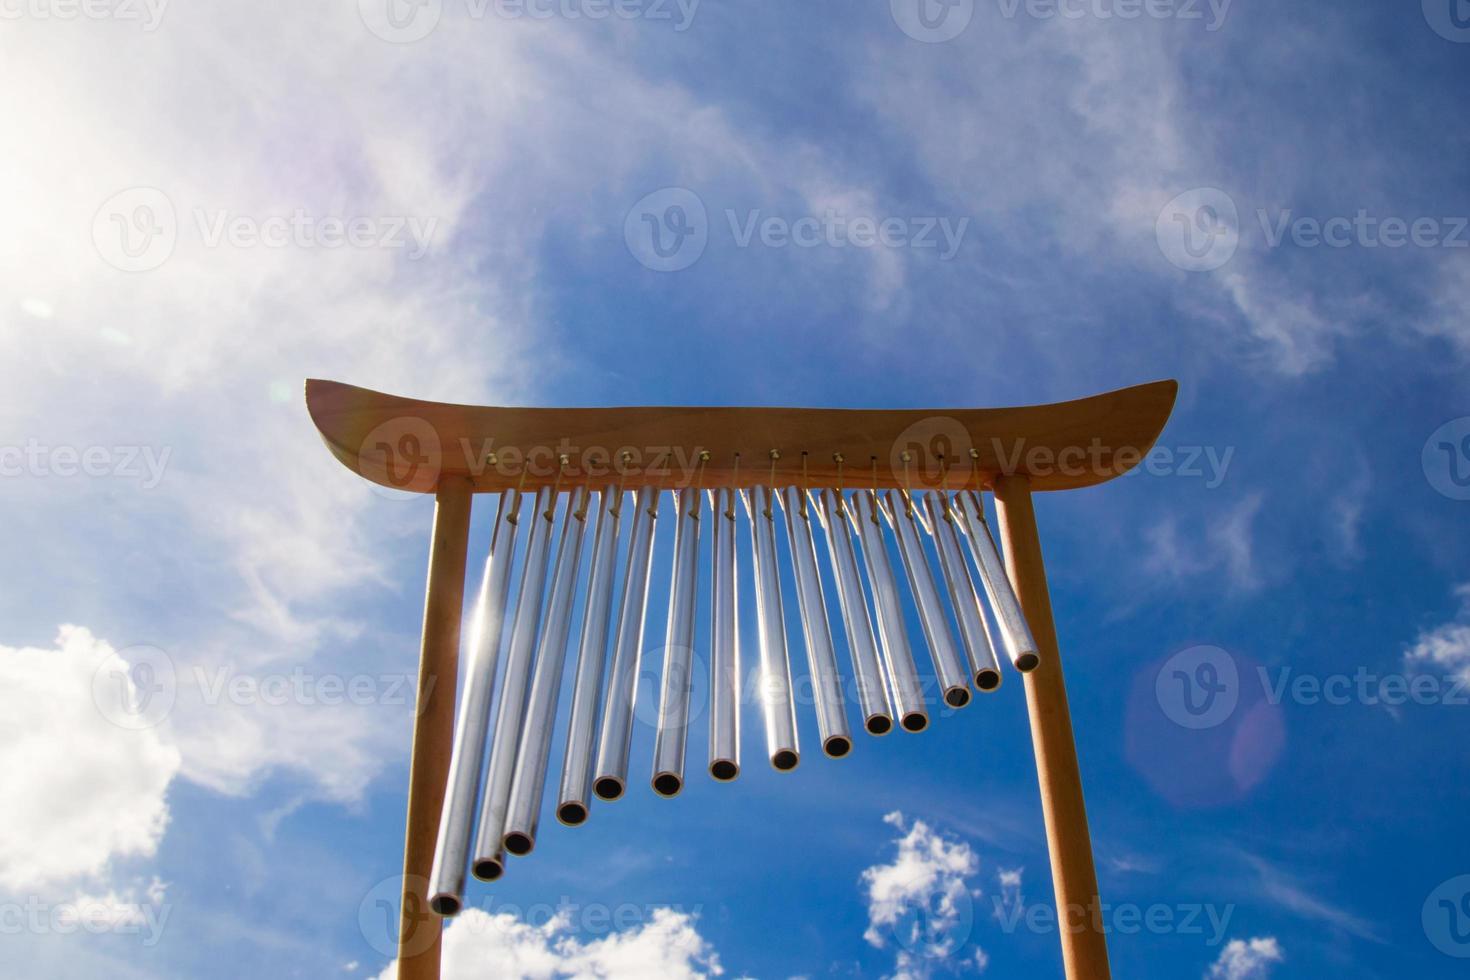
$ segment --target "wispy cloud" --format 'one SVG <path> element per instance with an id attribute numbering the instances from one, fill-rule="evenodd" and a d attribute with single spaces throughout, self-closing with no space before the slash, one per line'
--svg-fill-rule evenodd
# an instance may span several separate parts
<path id="1" fill-rule="evenodd" d="M 1372 923 L 1341 907 L 1312 893 L 1303 883 L 1290 873 L 1256 856 L 1247 854 L 1243 857 L 1256 874 L 1255 886 L 1261 897 L 1282 909 L 1304 919 L 1324 924 L 1360 938 L 1375 942 L 1383 941 L 1377 929 Z"/>
<path id="2" fill-rule="evenodd" d="M 1454 620 L 1421 632 L 1417 639 L 1405 653 L 1405 664 L 1415 669 L 1436 669 L 1464 683 L 1470 684 L 1470 582 L 1457 587 L 1454 591 L 1460 602 L 1460 607 Z"/>
<path id="3" fill-rule="evenodd" d="M 1260 937 L 1247 940 L 1233 940 L 1225 946 L 1216 962 L 1210 967 L 1204 976 L 1206 980 L 1267 980 L 1273 966 L 1282 962 L 1284 958 L 1278 942 L 1275 937 Z"/>

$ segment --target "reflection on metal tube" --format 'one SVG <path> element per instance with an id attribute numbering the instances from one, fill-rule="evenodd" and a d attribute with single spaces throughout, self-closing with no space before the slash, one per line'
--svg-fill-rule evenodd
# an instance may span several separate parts
<path id="1" fill-rule="evenodd" d="M 701 523 L 699 490 L 691 488 L 675 491 L 676 522 L 673 569 L 670 590 L 660 702 L 655 745 L 652 785 L 656 793 L 664 797 L 677 796 L 683 785 L 692 680 L 694 631 L 698 578 L 698 561 Z"/>
<path id="2" fill-rule="evenodd" d="M 711 519 L 714 528 L 712 546 L 711 660 L 710 773 L 717 781 L 734 780 L 739 774 L 740 698 L 740 662 L 738 640 L 738 604 L 735 491 L 728 488 L 710 491 Z"/>
<path id="3" fill-rule="evenodd" d="M 638 490 L 618 620 L 613 661 L 605 698 L 594 787 L 597 797 L 606 800 L 617 800 L 625 791 L 637 680 L 639 672 L 655 519 L 659 502 L 659 492 L 651 486 Z"/>
<path id="4" fill-rule="evenodd" d="M 1007 654 L 1016 669 L 1023 673 L 1036 669 L 1040 662 L 1037 647 L 986 521 L 983 500 L 979 492 L 967 491 L 959 495 L 969 542 L 978 567 L 984 588 L 998 623 Z"/>
<path id="5" fill-rule="evenodd" d="M 446 782 L 446 797 L 442 811 L 429 889 L 431 910 L 440 915 L 454 915 L 461 911 L 475 808 L 479 793 L 485 747 L 516 538 L 518 493 L 510 491 L 501 494 L 487 561 L 472 623 L 466 678 Z"/>
<path id="6" fill-rule="evenodd" d="M 752 529 L 761 669 L 761 699 L 769 756 L 773 767 L 781 771 L 793 771 L 799 763 L 799 754 L 790 670 L 784 626 L 784 617 L 777 566 L 772 492 L 770 488 L 758 486 L 751 489 L 744 498 Z"/>
<path id="7" fill-rule="evenodd" d="M 852 747 L 851 733 L 844 710 L 843 697 L 824 594 L 817 563 L 814 533 L 805 495 L 799 488 L 787 486 L 781 493 L 795 578 L 798 603 L 814 693 L 817 718 L 824 753 L 834 759 L 848 755 Z"/>
<path id="8" fill-rule="evenodd" d="M 862 491 L 854 495 L 860 546 L 874 598 L 879 639 L 892 685 L 901 727 L 910 732 L 924 731 L 928 724 L 928 716 L 923 701 L 922 689 L 907 636 L 897 584 L 887 550 L 878 514 L 879 508 L 875 492 Z"/>
<path id="9" fill-rule="evenodd" d="M 530 511 L 520 516 L 528 525 L 527 547 L 497 708 L 472 870 L 480 880 L 495 880 L 503 871 L 501 848 L 510 790 L 521 732 L 528 682 L 543 603 L 549 544 L 554 515 L 554 502 L 550 488 L 543 488 L 537 493 Z"/>
<path id="10" fill-rule="evenodd" d="M 865 730 L 874 735 L 882 735 L 892 730 L 893 708 L 878 651 L 857 565 L 852 539 L 852 514 L 837 490 L 823 489 L 819 495 L 821 521 L 824 527 L 849 649 L 852 658 L 860 705 L 863 712 Z"/>
<path id="11" fill-rule="evenodd" d="M 961 548 L 957 528 L 958 516 L 951 507 L 947 493 L 939 491 L 926 494 L 925 504 L 931 530 L 933 534 L 942 572 L 959 626 L 971 673 L 977 688 L 982 691 L 995 691 L 1001 683 L 1001 676 L 979 597 Z"/>
<path id="12" fill-rule="evenodd" d="M 919 522 L 907 495 L 898 491 L 889 491 L 887 516 L 894 530 L 900 553 L 945 702 L 953 708 L 965 707 L 971 699 L 965 668 L 961 661 L 923 545 L 918 533 Z"/>
<path id="13" fill-rule="evenodd" d="M 534 846 L 569 636 L 586 523 L 586 506 L 591 495 L 584 487 L 570 496 L 561 532 L 552 579 L 551 591 L 537 644 L 536 662 L 510 795 L 503 848 L 513 855 L 528 855 Z"/>
<path id="14" fill-rule="evenodd" d="M 556 818 L 565 825 L 575 826 L 585 822 L 589 813 L 594 745 L 598 707 L 601 701 L 619 532 L 620 493 L 611 484 L 602 491 L 590 567 L 588 593 L 580 635 L 579 650 Z"/>

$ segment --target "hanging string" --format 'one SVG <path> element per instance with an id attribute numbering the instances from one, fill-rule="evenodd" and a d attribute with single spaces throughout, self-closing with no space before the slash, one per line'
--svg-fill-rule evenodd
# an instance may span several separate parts
<path id="1" fill-rule="evenodd" d="M 556 503 L 565 469 L 569 462 L 567 455 L 563 454 L 559 456 L 558 469 L 553 486 L 553 492 L 550 497 L 548 509 L 542 515 L 550 522 L 554 522 Z"/>
<path id="2" fill-rule="evenodd" d="M 768 492 L 764 509 L 762 514 L 768 519 L 774 520 L 774 517 L 770 505 L 770 501 L 773 495 L 776 484 L 776 473 L 777 463 L 781 457 L 779 450 L 773 448 L 770 452 L 771 463 L 770 480 L 768 486 Z"/>
<path id="3" fill-rule="evenodd" d="M 732 492 L 729 497 L 729 505 L 727 510 L 725 516 L 732 521 L 736 519 L 735 499 L 737 494 L 742 492 L 739 485 L 739 471 L 741 454 L 737 451 L 734 456 L 734 464 L 732 476 Z"/>
<path id="4" fill-rule="evenodd" d="M 799 514 L 804 519 L 809 519 L 807 497 L 809 484 L 808 471 L 808 453 L 804 450 L 801 455 L 802 459 L 802 469 L 801 486 L 799 496 Z"/>
<path id="5" fill-rule="evenodd" d="M 953 523 L 953 517 L 951 513 L 951 503 L 950 492 L 947 485 L 948 477 L 951 468 L 949 459 L 940 453 L 941 472 L 940 477 L 940 497 L 943 508 L 943 517 L 948 522 Z"/>
<path id="6" fill-rule="evenodd" d="M 900 455 L 904 465 L 904 470 L 902 494 L 907 516 L 913 518 L 914 510 L 910 488 L 910 466 L 911 454 L 905 451 Z"/>
<path id="7" fill-rule="evenodd" d="M 710 452 L 701 450 L 699 466 L 697 472 L 692 505 L 690 515 L 695 521 L 699 520 L 701 508 L 701 500 L 703 492 L 704 477 L 706 465 L 710 458 Z"/>
<path id="8" fill-rule="evenodd" d="M 837 503 L 837 513 L 844 518 L 847 516 L 845 500 L 843 474 L 844 458 L 843 453 L 834 453 L 834 459 L 837 465 L 837 487 L 836 491 Z"/>
<path id="9" fill-rule="evenodd" d="M 625 488 L 628 464 L 631 458 L 631 453 L 625 450 L 621 456 L 623 465 L 620 471 L 620 476 L 615 504 L 612 514 L 616 518 L 620 518 L 625 497 Z"/>
<path id="10" fill-rule="evenodd" d="M 508 523 L 515 524 L 519 524 L 519 513 L 520 501 L 523 493 L 526 474 L 526 467 L 523 465 L 520 473 L 515 491 L 515 502 L 512 514 L 507 517 Z"/>

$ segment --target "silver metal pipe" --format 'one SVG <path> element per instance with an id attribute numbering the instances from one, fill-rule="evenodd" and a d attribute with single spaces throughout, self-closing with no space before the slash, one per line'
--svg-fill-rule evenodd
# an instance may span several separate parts
<path id="1" fill-rule="evenodd" d="M 983 499 L 978 491 L 966 491 L 958 495 L 970 546 L 980 572 L 980 577 L 998 624 L 1007 655 L 1018 671 L 1026 673 L 1036 669 L 1040 662 L 1038 649 L 986 520 Z"/>
<path id="2" fill-rule="evenodd" d="M 962 551 L 956 526 L 960 519 L 952 507 L 947 492 L 934 491 L 925 494 L 925 504 L 931 532 L 934 538 L 942 572 L 960 630 L 961 639 L 976 687 L 985 693 L 997 690 L 1001 682 L 1001 676 L 989 630 L 970 570 Z"/>
<path id="3" fill-rule="evenodd" d="M 824 528 L 848 645 L 852 660 L 860 707 L 863 712 L 865 729 L 872 735 L 882 735 L 891 731 L 893 724 L 893 708 L 863 590 L 852 539 L 854 516 L 839 493 L 829 488 L 821 490 L 818 496 L 821 522 Z"/>
<path id="4" fill-rule="evenodd" d="M 740 762 L 740 671 L 735 491 L 729 488 L 710 491 L 711 521 L 713 526 L 712 555 L 710 730 L 709 738 L 710 774 L 717 781 L 730 781 L 738 777 Z"/>
<path id="5" fill-rule="evenodd" d="M 601 702 L 618 545 L 621 493 L 610 484 L 601 493 L 589 575 L 588 592 L 580 634 L 578 658 L 556 816 L 563 825 L 576 826 L 585 822 L 589 814 L 598 709 Z"/>
<path id="6" fill-rule="evenodd" d="M 660 701 L 655 743 L 652 785 L 657 794 L 666 798 L 676 796 L 683 786 L 692 684 L 693 650 L 698 579 L 698 562 L 701 531 L 700 496 L 698 489 L 686 488 L 675 492 L 676 523 L 673 568 L 670 589 Z"/>
<path id="7" fill-rule="evenodd" d="M 473 874 L 482 881 L 499 878 L 504 866 L 501 849 L 512 777 L 521 734 L 527 688 L 543 604 L 549 544 L 554 515 L 554 501 L 549 487 L 538 490 L 529 512 L 523 511 L 519 518 L 527 524 L 527 546 L 498 702 L 472 867 Z"/>
<path id="8" fill-rule="evenodd" d="M 797 767 L 800 758 L 782 602 L 777 565 L 772 490 L 758 485 L 743 495 L 752 530 L 761 676 L 760 699 L 764 716 L 768 753 L 772 766 L 780 771 L 791 771 Z"/>
<path id="9" fill-rule="evenodd" d="M 888 494 L 886 514 L 897 539 L 901 557 L 945 703 L 954 708 L 964 707 L 972 700 L 965 669 L 944 611 L 941 597 L 919 535 L 919 519 L 906 494 L 892 489 Z"/>
<path id="10" fill-rule="evenodd" d="M 882 530 L 876 493 L 864 490 L 854 495 L 860 546 L 874 600 L 879 639 L 892 687 L 901 727 L 906 731 L 919 732 L 927 728 L 929 721 L 921 684 L 908 640 L 898 588 Z"/>
<path id="11" fill-rule="evenodd" d="M 659 494 L 654 487 L 642 487 L 637 494 L 617 627 L 613 661 L 604 703 L 594 787 L 595 795 L 604 800 L 616 800 L 625 792 L 638 676 L 640 667 L 647 594 Z"/>
<path id="12" fill-rule="evenodd" d="M 844 707 L 844 700 L 823 588 L 817 562 L 815 536 L 806 496 L 799 487 L 787 486 L 780 493 L 786 520 L 789 548 L 792 558 L 797 597 L 814 694 L 816 713 L 823 752 L 831 758 L 842 758 L 852 750 L 852 738 Z"/>
<path id="13" fill-rule="evenodd" d="M 469 637 L 465 687 L 460 703 L 430 881 L 430 908 L 439 915 L 452 916 L 461 911 L 476 804 L 478 799 L 500 647 L 516 539 L 518 492 L 509 490 L 501 495 Z"/>
<path id="14" fill-rule="evenodd" d="M 513 855 L 526 855 L 534 848 L 578 581 L 590 492 L 583 487 L 569 496 L 554 567 L 551 588 L 537 646 L 536 661 L 509 799 L 503 849 Z"/>

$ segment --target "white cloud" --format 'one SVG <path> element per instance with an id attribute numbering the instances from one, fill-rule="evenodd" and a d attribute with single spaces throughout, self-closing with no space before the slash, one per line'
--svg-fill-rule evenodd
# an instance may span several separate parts
<path id="1" fill-rule="evenodd" d="M 885 816 L 884 821 L 901 832 L 894 841 L 897 851 L 891 862 L 867 868 L 860 877 L 867 893 L 869 923 L 863 937 L 876 948 L 887 948 L 891 940 L 897 945 L 894 975 L 897 980 L 916 980 L 930 976 L 935 969 L 984 968 L 985 956 L 964 956 L 961 951 L 971 938 L 974 924 L 974 898 L 981 893 L 969 881 L 979 870 L 979 859 L 967 843 L 942 836 L 921 820 L 907 821 L 897 810 Z"/>
<path id="2" fill-rule="evenodd" d="M 1283 956 L 1278 942 L 1273 936 L 1246 940 L 1234 940 L 1228 943 L 1217 960 L 1205 975 L 1205 980 L 1267 980 L 1273 964 L 1281 963 Z"/>
<path id="3" fill-rule="evenodd" d="M 1233 169 L 1214 133 L 1205 130 L 1188 74 L 1200 71 L 1199 50 L 1167 25 L 1138 22 L 1116 30 L 1086 18 L 1074 23 L 1062 18 L 1022 25 L 991 9 L 989 23 L 976 23 L 952 45 L 966 46 L 964 59 L 900 58 L 881 48 L 883 60 L 866 71 L 863 92 L 881 118 L 914 143 L 916 159 L 928 177 L 979 223 L 1002 233 L 1012 221 L 1023 221 L 1031 236 L 1050 238 L 1045 256 L 1095 258 L 1113 269 L 1126 262 L 1173 293 L 1201 324 L 1221 330 L 1223 346 L 1244 347 L 1246 356 L 1286 375 L 1299 375 L 1328 363 L 1332 341 L 1345 327 L 1319 309 L 1321 299 L 1273 268 L 1277 261 L 1250 238 L 1251 207 L 1259 192 L 1245 183 L 1254 175 Z M 1242 245 L 1226 267 L 1208 275 L 1184 275 L 1168 263 L 1159 247 L 1155 223 L 1167 203 L 1178 194 L 1203 186 L 1221 187 L 1238 203 Z M 950 109 L 959 101 L 967 107 L 961 120 Z M 1055 329 L 1074 329 L 1068 316 Z M 1249 344 L 1233 343 L 1242 333 Z"/>
<path id="4" fill-rule="evenodd" d="M 1207 573 L 1222 573 L 1234 588 L 1244 591 L 1256 589 L 1262 584 L 1256 563 L 1254 524 L 1264 501 L 1262 493 L 1251 493 L 1223 511 L 1210 511 L 1206 516 L 1207 523 L 1202 531 L 1184 532 L 1175 516 L 1166 516 L 1145 532 L 1150 548 L 1146 561 L 1147 570 L 1164 577 L 1175 580 Z"/>
<path id="5" fill-rule="evenodd" d="M 1405 654 L 1406 664 L 1418 668 L 1433 667 L 1464 683 L 1470 684 L 1470 583 L 1457 586 L 1455 593 L 1460 600 L 1461 607 L 1455 620 L 1422 632 Z"/>
<path id="6" fill-rule="evenodd" d="M 166 793 L 181 764 L 181 754 L 166 725 L 133 729 L 115 724 L 139 695 L 129 661 L 82 626 L 62 626 L 53 648 L 0 647 L 0 711 L 8 733 L 0 743 L 0 771 L 5 772 L 6 795 L 0 810 L 0 891 L 73 906 L 107 928 L 137 925 L 163 903 L 164 885 L 155 878 L 142 884 L 125 869 L 155 854 L 170 819 Z"/>
<path id="7" fill-rule="evenodd" d="M 546 366 L 538 257 L 547 229 L 585 227 L 597 264 L 624 257 L 622 217 L 639 196 L 677 179 L 699 188 L 738 188 L 752 207 L 787 198 L 862 208 L 866 191 L 839 177 L 822 149 L 758 134 L 663 78 L 645 77 L 622 43 L 529 20 L 446 24 L 418 45 L 385 44 L 365 30 L 356 7 L 269 2 L 249 9 L 210 0 L 170 14 L 155 33 L 68 29 L 27 17 L 6 26 L 12 42 L 0 67 L 0 155 L 8 165 L 0 194 L 0 382 L 28 420 L 19 433 L 52 444 L 140 445 L 169 453 L 165 476 L 153 491 L 115 480 L 10 480 L 10 507 L 30 514 L 8 551 L 64 602 L 83 595 L 109 633 L 139 636 L 169 651 L 180 667 L 180 700 L 173 717 L 185 777 L 223 793 L 248 793 L 271 773 L 286 773 L 330 799 L 355 800 L 380 768 L 406 754 L 402 725 L 379 710 L 325 710 L 319 705 L 201 705 L 194 669 L 262 675 L 304 664 L 318 674 L 413 670 L 417 623 L 348 616 L 343 609 L 379 610 L 421 590 L 427 509 L 383 500 L 326 454 L 302 406 L 301 379 L 322 376 L 418 397 L 516 403 L 548 372 L 526 370 L 528 350 Z M 221 214 L 259 221 L 301 210 L 318 217 L 411 217 L 436 223 L 427 255 L 411 262 L 403 249 L 210 246 L 205 231 Z M 144 185 L 162 191 L 178 222 L 173 255 L 153 271 L 124 273 L 105 264 L 91 234 L 98 209 L 117 192 Z M 881 267 L 872 279 L 879 305 L 898 288 L 901 272 Z"/>
<path id="8" fill-rule="evenodd" d="M 537 927 L 510 913 L 491 913 L 471 907 L 453 920 L 443 936 L 442 972 L 446 980 L 478 980 L 491 976 L 504 980 L 695 980 L 724 974 L 717 953 L 699 933 L 695 916 L 668 908 L 654 909 L 649 920 L 640 926 L 585 941 L 570 931 L 570 916 L 558 915 Z M 395 980 L 396 964 L 389 964 L 377 980 Z"/>

